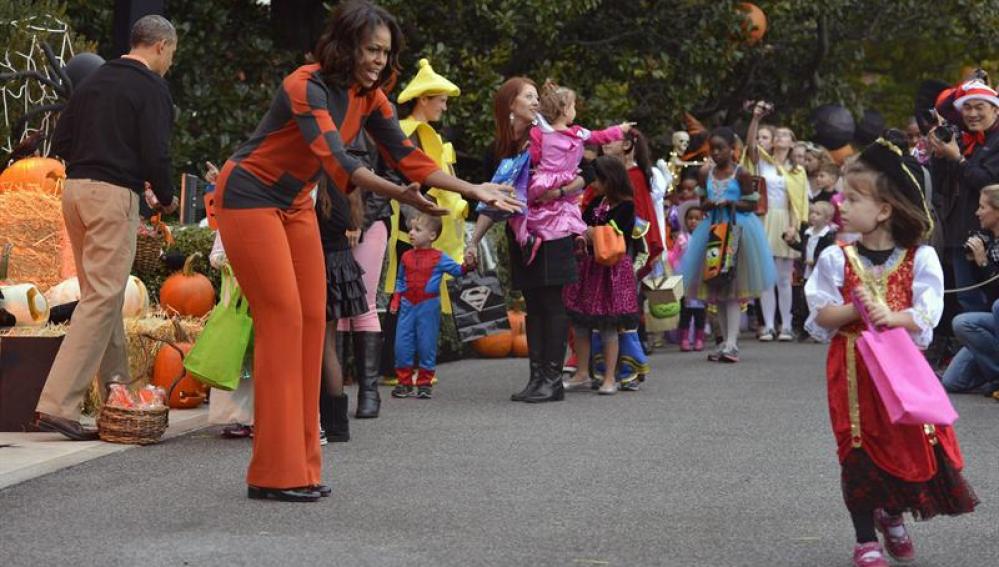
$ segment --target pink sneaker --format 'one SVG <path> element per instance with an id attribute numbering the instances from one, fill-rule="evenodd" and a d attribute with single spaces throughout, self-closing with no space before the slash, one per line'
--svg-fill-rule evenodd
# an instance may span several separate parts
<path id="1" fill-rule="evenodd" d="M 853 554 L 853 563 L 854 567 L 889 567 L 889 564 L 885 558 L 880 543 L 875 541 L 856 545 Z"/>
<path id="2" fill-rule="evenodd" d="M 882 509 L 876 509 L 874 514 L 875 526 L 878 531 L 882 533 L 885 543 L 885 549 L 892 558 L 903 563 L 910 562 L 915 559 L 915 552 L 913 543 L 905 527 L 902 515 L 892 517 Z"/>
<path id="3" fill-rule="evenodd" d="M 704 348 L 704 338 L 705 334 L 703 329 L 695 331 L 694 351 L 701 352 Z"/>

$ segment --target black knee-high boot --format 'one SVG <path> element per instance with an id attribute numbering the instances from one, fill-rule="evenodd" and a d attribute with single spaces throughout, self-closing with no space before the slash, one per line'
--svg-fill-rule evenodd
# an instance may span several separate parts
<path id="1" fill-rule="evenodd" d="M 382 340 L 381 333 L 367 332 L 355 332 L 353 340 L 355 368 L 355 374 L 358 386 L 357 406 L 355 415 L 357 419 L 377 418 L 380 410 L 380 395 L 378 390 L 379 370 L 379 358 L 382 348 Z"/>
<path id="2" fill-rule="evenodd" d="M 543 337 L 545 330 L 543 317 L 538 314 L 528 314 L 525 318 L 525 326 L 527 338 L 530 375 L 528 383 L 521 391 L 511 395 L 511 401 L 524 401 L 537 387 L 541 380 L 541 373 L 544 362 L 544 342 Z"/>
<path id="3" fill-rule="evenodd" d="M 530 403 L 539 403 L 555 401 L 562 401 L 564 397 L 564 391 L 562 379 L 562 368 L 567 346 L 568 324 L 568 317 L 561 303 L 561 293 L 551 294 L 556 302 L 549 306 L 542 319 L 543 334 L 542 359 L 540 370 L 540 379 L 536 388 L 526 395 L 524 401 Z"/>
<path id="4" fill-rule="evenodd" d="M 322 389 L 320 393 L 320 420 L 322 429 L 326 432 L 327 439 L 331 442 L 347 442 L 350 438 L 348 412 L 349 400 L 347 395 L 333 396 Z"/>

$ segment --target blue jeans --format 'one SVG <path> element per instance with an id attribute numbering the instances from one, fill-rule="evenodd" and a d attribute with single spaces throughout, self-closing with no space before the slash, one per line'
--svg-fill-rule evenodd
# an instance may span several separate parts
<path id="1" fill-rule="evenodd" d="M 972 262 L 967 259 L 963 248 L 950 248 L 949 252 L 952 265 L 955 287 L 962 288 L 978 283 L 977 273 Z M 987 312 L 989 308 L 987 298 L 982 288 L 959 292 L 957 295 L 958 301 L 964 312 Z"/>
<path id="2" fill-rule="evenodd" d="M 993 304 L 991 312 L 964 313 L 954 318 L 952 325 L 956 337 L 963 347 L 950 363 L 943 377 L 943 384 L 946 390 L 951 393 L 982 391 L 993 391 L 999 387 L 999 300 Z"/>

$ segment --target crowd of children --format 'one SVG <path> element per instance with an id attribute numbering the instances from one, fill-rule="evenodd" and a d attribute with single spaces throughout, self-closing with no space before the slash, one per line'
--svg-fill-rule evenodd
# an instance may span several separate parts
<path id="1" fill-rule="evenodd" d="M 734 364 L 740 360 L 738 341 L 746 308 L 754 307 L 763 320 L 759 340 L 788 342 L 805 331 L 816 341 L 829 342 L 828 398 L 839 453 L 844 499 L 856 531 L 854 566 L 886 566 L 884 552 L 900 560 L 912 559 L 915 550 L 902 518 L 906 512 L 919 519 L 972 512 L 978 500 L 961 475 L 963 461 L 954 431 L 948 426 L 905 426 L 891 423 L 881 408 L 868 370 L 856 350 L 864 312 L 875 325 L 907 328 L 916 343 L 926 347 L 942 311 L 942 272 L 935 251 L 919 243 L 930 232 L 933 222 L 916 167 L 895 143 L 881 139 L 841 169 L 822 148 L 795 141 L 791 130 L 759 124 L 769 107 L 756 103 L 746 145 L 730 128 L 718 127 L 707 135 L 705 162 L 680 169 L 672 180 L 652 173 L 644 140 L 629 122 L 595 133 L 575 125 L 575 92 L 550 82 L 542 88 L 540 113 L 530 131 L 528 152 L 533 169 L 525 198 L 536 207 L 508 219 L 518 254 L 530 266 L 544 240 L 574 238 L 578 279 L 563 286 L 561 298 L 571 325 L 570 370 L 553 399 L 562 399 L 561 391 L 596 390 L 601 396 L 638 388 L 648 370 L 648 346 L 665 337 L 644 337 L 642 279 L 651 272 L 681 274 L 684 284 L 676 332 L 669 333 L 681 352 L 704 351 L 709 324 L 717 338 L 707 360 Z M 394 398 L 432 398 L 445 275 L 460 279 L 473 266 L 456 261 L 436 244 L 445 229 L 440 218 L 410 211 L 406 219 L 408 244 L 397 251 L 388 312 L 398 319 L 389 347 L 394 354 Z M 370 311 L 370 296 L 363 270 L 352 255 L 350 234 L 362 224 L 358 205 L 321 182 L 316 205 L 327 268 L 327 330 L 320 403 L 322 428 L 332 441 L 349 440 L 337 321 Z M 566 190 L 576 179 L 582 166 L 593 172 L 584 194 Z M 252 431 L 248 417 L 226 432 L 235 436 Z M 600 146 L 597 158 L 583 158 L 584 145 Z M 212 261 L 225 261 L 220 242 Z M 421 74 L 433 73 L 428 63 L 421 63 Z"/>

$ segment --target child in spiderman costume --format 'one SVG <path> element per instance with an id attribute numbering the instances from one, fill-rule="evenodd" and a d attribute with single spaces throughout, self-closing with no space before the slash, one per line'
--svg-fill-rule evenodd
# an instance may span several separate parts
<path id="1" fill-rule="evenodd" d="M 431 398 L 432 386 L 436 365 L 437 344 L 441 317 L 441 309 L 439 292 L 444 274 L 460 277 L 468 271 L 468 266 L 460 265 L 446 254 L 431 247 L 434 240 L 440 235 L 442 224 L 440 218 L 420 214 L 411 221 L 409 235 L 413 248 L 402 255 L 395 288 L 390 305 L 391 312 L 399 314 L 395 342 L 395 364 L 398 384 L 392 392 L 393 397 L 402 398 L 414 396 L 425 399 Z"/>

